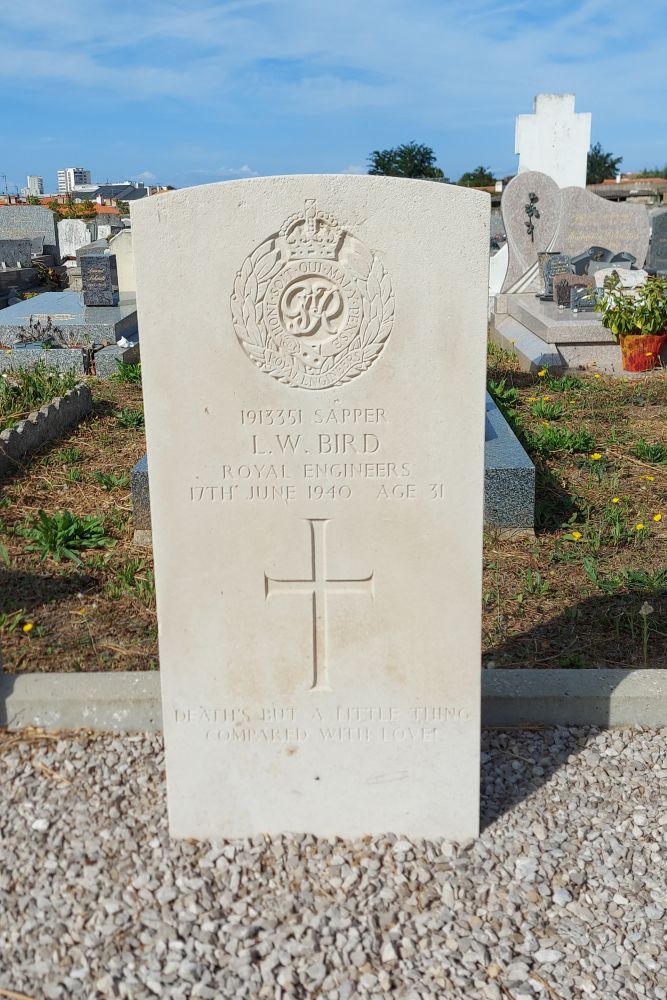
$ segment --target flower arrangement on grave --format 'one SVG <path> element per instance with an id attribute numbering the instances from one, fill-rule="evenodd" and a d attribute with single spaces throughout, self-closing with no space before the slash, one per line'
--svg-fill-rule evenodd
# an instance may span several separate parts
<path id="1" fill-rule="evenodd" d="M 596 311 L 601 313 L 603 324 L 621 346 L 623 367 L 624 371 L 639 372 L 653 370 L 660 362 L 660 354 L 667 343 L 667 280 L 656 276 L 648 277 L 642 285 L 634 289 L 623 288 L 619 275 L 614 273 L 604 281 L 604 292 L 596 305 Z"/>

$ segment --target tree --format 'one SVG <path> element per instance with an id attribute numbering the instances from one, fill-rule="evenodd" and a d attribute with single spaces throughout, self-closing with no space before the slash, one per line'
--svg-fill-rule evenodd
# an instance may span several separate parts
<path id="1" fill-rule="evenodd" d="M 646 168 L 639 172 L 632 174 L 632 178 L 654 178 L 667 179 L 667 165 L 662 168 L 656 167 L 652 169 Z"/>
<path id="2" fill-rule="evenodd" d="M 480 165 L 473 170 L 465 172 L 459 179 L 458 184 L 473 187 L 480 187 L 489 186 L 495 183 L 496 179 L 492 173 L 491 168 Z"/>
<path id="3" fill-rule="evenodd" d="M 115 204 L 118 209 L 121 216 L 126 216 L 130 214 L 129 204 L 127 201 L 117 200 Z"/>
<path id="4" fill-rule="evenodd" d="M 422 179 L 443 180 L 444 175 L 441 169 L 436 166 L 436 159 L 434 151 L 427 146 L 413 141 L 390 149 L 373 151 L 369 157 L 368 174 Z"/>
<path id="5" fill-rule="evenodd" d="M 94 220 L 97 216 L 97 212 L 95 204 L 89 199 L 84 199 L 81 203 L 73 206 L 70 210 L 70 217 L 77 218 L 87 221 Z"/>
<path id="6" fill-rule="evenodd" d="M 37 205 L 41 204 L 40 198 L 32 193 L 27 196 L 27 203 L 31 205 Z"/>
<path id="7" fill-rule="evenodd" d="M 587 173 L 586 184 L 597 184 L 601 183 L 605 180 L 615 178 L 618 173 L 618 167 L 623 158 L 619 157 L 614 158 L 611 153 L 603 151 L 600 143 L 598 142 L 590 148 L 587 159 Z"/>

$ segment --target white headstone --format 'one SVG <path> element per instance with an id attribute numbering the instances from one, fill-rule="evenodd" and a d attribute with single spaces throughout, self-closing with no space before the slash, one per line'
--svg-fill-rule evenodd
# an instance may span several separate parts
<path id="1" fill-rule="evenodd" d="M 131 229 L 127 229 L 113 236 L 109 243 L 110 250 L 116 257 L 118 277 L 119 293 L 121 298 L 136 295 L 136 281 L 134 271 L 133 238 Z"/>
<path id="2" fill-rule="evenodd" d="M 590 147 L 591 113 L 575 113 L 575 94 L 541 94 L 534 97 L 534 114 L 516 116 L 515 151 L 519 156 L 518 172 L 537 171 L 548 175 L 561 187 L 573 186 L 586 187 L 587 155 Z"/>
<path id="3" fill-rule="evenodd" d="M 346 175 L 281 177 L 230 182 L 175 192 L 132 206 L 152 507 L 170 829 L 176 837 L 232 837 L 287 830 L 349 836 L 390 830 L 416 835 L 464 838 L 478 831 L 481 558 L 489 195 L 454 186 L 398 179 Z"/>
<path id="4" fill-rule="evenodd" d="M 77 219 L 61 219 L 57 225 L 60 254 L 66 267 L 76 267 L 76 251 L 91 243 L 92 239 L 90 230 L 85 221 Z"/>

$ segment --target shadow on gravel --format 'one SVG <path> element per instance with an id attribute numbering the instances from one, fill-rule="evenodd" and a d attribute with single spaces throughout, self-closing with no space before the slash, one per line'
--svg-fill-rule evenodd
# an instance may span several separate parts
<path id="1" fill-rule="evenodd" d="M 553 728 L 533 726 L 500 730 L 484 729 L 482 735 L 481 778 L 480 784 L 481 806 L 480 832 L 484 831 L 495 821 L 539 789 L 562 766 L 566 764 L 570 756 L 575 756 L 587 745 L 587 737 L 583 734 L 564 727 Z"/>

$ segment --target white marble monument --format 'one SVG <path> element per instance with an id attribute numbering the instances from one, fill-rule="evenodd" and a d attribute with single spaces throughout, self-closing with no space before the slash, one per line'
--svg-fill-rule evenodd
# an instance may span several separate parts
<path id="1" fill-rule="evenodd" d="M 91 243 L 92 238 L 90 229 L 84 220 L 77 219 L 62 219 L 57 223 L 58 241 L 61 259 L 67 268 L 73 268 L 77 266 L 76 251 Z"/>
<path id="2" fill-rule="evenodd" d="M 478 831 L 481 567 L 487 280 L 490 206 L 488 195 L 444 184 L 366 176 L 297 176 L 235 181 L 175 192 L 133 205 L 135 264 L 140 315 L 157 594 L 170 830 L 177 837 L 231 837 L 292 830 L 347 837 L 383 831 L 464 839 Z"/>
<path id="3" fill-rule="evenodd" d="M 519 158 L 518 173 L 537 171 L 548 175 L 561 187 L 576 186 L 586 188 L 587 157 L 590 146 L 591 128 L 591 113 L 575 113 L 575 94 L 539 94 L 534 99 L 533 115 L 517 115 L 515 129 L 515 151 Z"/>

